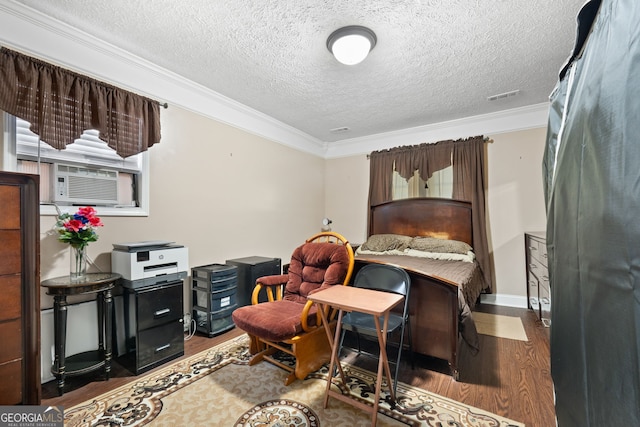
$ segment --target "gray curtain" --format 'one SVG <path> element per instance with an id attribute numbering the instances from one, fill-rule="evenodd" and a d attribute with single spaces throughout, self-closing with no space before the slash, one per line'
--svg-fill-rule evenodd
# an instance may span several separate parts
<path id="1" fill-rule="evenodd" d="M 485 180 L 485 152 L 484 139 L 481 135 L 465 139 L 441 141 L 433 144 L 422 144 L 372 152 L 370 156 L 370 173 L 369 206 L 375 206 L 392 200 L 392 185 L 394 168 L 405 180 L 413 175 L 414 171 L 418 170 L 421 178 L 426 181 L 435 172 L 452 165 L 454 170 L 453 199 L 470 201 L 472 205 L 473 236 L 474 250 L 484 278 L 485 288 L 488 292 L 493 292 L 492 278 L 493 268 L 490 259 L 486 229 Z"/>
<path id="2" fill-rule="evenodd" d="M 640 3 L 636 0 L 589 1 L 579 13 L 576 46 L 552 94 L 547 141 L 543 165 L 543 179 L 547 209 L 547 237 L 550 283 L 552 294 L 551 367 L 555 390 L 557 419 L 559 427 L 640 426 L 640 27 Z"/>

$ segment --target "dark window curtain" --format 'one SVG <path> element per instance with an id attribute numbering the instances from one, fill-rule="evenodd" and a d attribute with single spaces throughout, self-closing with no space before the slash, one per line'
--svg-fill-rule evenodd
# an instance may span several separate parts
<path id="1" fill-rule="evenodd" d="M 425 181 L 437 171 L 453 165 L 453 198 L 472 202 L 472 218 L 474 250 L 483 275 L 486 290 L 493 292 L 492 278 L 493 270 L 490 260 L 486 230 L 486 216 L 484 174 L 485 153 L 484 139 L 481 135 L 467 139 L 442 141 L 432 144 L 422 144 L 372 152 L 370 156 L 370 173 L 369 208 L 392 200 L 392 185 L 394 168 L 403 178 L 409 179 L 417 169 L 421 177 Z"/>
<path id="2" fill-rule="evenodd" d="M 434 144 L 420 144 L 413 153 L 413 156 L 415 160 L 415 167 L 419 172 L 421 179 L 426 182 L 436 172 L 446 168 L 452 165 L 451 148 L 455 142 L 451 140 L 441 141 Z"/>
<path id="3" fill-rule="evenodd" d="M 413 155 L 413 151 L 411 147 L 400 147 L 388 151 L 391 156 L 393 161 L 392 165 L 401 177 L 408 181 L 413 175 L 414 171 L 418 168 Z M 387 199 L 390 200 L 392 195 Z"/>
<path id="4" fill-rule="evenodd" d="M 374 206 L 383 203 L 392 199 L 392 193 L 393 177 L 395 154 L 390 151 L 378 151 L 370 154 L 370 176 L 369 199 L 369 205 Z"/>
<path id="5" fill-rule="evenodd" d="M 99 137 L 124 158 L 144 151 L 160 140 L 160 122 L 158 102 L 112 86 L 53 65 L 4 48 L 0 48 L 0 109 L 31 123 L 31 130 L 56 149 L 63 149 L 80 137 L 84 130 L 95 129 L 99 131 Z"/>
<path id="6" fill-rule="evenodd" d="M 486 214 L 485 175 L 485 145 L 483 137 L 475 137 L 453 144 L 453 199 L 472 201 L 472 221 L 474 250 L 483 274 L 485 285 L 493 292 L 492 278 L 493 274 L 488 247 Z"/>
<path id="7" fill-rule="evenodd" d="M 421 144 L 416 146 L 400 147 L 372 152 L 370 156 L 370 173 L 369 206 L 374 206 L 392 200 L 393 172 L 397 171 L 405 180 L 411 178 L 417 169 L 425 182 L 435 172 L 451 165 L 451 145 L 454 141 L 444 141 L 433 144 Z"/>

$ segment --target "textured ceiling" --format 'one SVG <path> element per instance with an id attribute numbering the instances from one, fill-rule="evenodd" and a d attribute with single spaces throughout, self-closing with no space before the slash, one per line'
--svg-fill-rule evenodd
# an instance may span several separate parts
<path id="1" fill-rule="evenodd" d="M 333 142 L 546 102 L 556 82 L 558 70 L 571 52 L 576 31 L 575 18 L 584 0 L 170 0 L 120 0 L 98 1 L 74 0 L 18 0 L 23 4 L 285 123 L 323 141 Z M 335 29 L 348 25 L 365 25 L 377 34 L 377 45 L 365 61 L 355 66 L 342 65 L 331 56 L 326 47 L 326 39 Z M 490 102 L 486 97 L 519 89 L 518 95 Z M 330 129 L 348 127 L 349 131 L 333 134 Z"/>

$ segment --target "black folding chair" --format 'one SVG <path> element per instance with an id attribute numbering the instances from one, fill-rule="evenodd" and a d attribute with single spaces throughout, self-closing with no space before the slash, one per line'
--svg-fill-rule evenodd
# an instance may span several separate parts
<path id="1" fill-rule="evenodd" d="M 388 323 L 387 337 L 399 330 L 399 338 L 396 362 L 389 361 L 395 365 L 395 373 L 393 379 L 393 389 L 395 394 L 401 356 L 404 345 L 405 326 L 408 333 L 408 346 L 410 353 L 412 370 L 414 366 L 409 310 L 410 277 L 405 270 L 394 266 L 381 264 L 369 264 L 359 270 L 354 280 L 353 286 L 381 291 L 396 293 L 404 296 L 404 303 L 402 313 L 391 312 Z M 377 333 L 373 316 L 365 313 L 351 312 L 343 315 L 340 345 L 342 351 L 346 330 L 355 333 L 357 340 L 357 353 L 375 357 L 379 355 L 363 351 L 360 345 L 360 335 L 377 338 Z M 379 318 L 382 326 L 383 318 Z"/>

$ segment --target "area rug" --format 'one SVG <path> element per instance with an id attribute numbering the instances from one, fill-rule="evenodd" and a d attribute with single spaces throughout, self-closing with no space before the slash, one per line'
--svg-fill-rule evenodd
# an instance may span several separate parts
<path id="1" fill-rule="evenodd" d="M 528 341 L 528 339 L 522 321 L 519 317 L 501 315 L 479 312 L 473 312 L 472 314 L 477 330 L 479 334 L 488 335 L 497 337 L 523 341 Z"/>
<path id="2" fill-rule="evenodd" d="M 327 375 L 326 366 L 303 381 L 296 381 L 288 387 L 283 385 L 286 372 L 266 361 L 249 367 L 248 339 L 245 334 L 211 349 L 170 365 L 157 372 L 144 376 L 133 382 L 76 406 L 65 410 L 65 426 L 218 426 L 251 427 L 345 427 L 366 426 L 371 424 L 371 414 L 331 398 L 326 410 L 323 406 Z M 397 392 L 397 404 L 392 408 L 383 387 L 377 426 L 524 427 L 522 424 L 399 382 Z M 331 383 L 334 389 L 372 405 L 375 374 L 350 365 L 343 365 L 348 379 L 346 386 L 336 379 Z"/>

